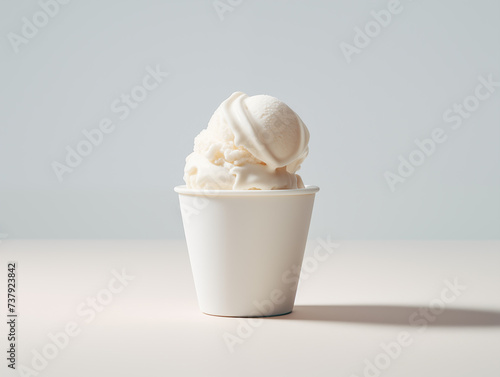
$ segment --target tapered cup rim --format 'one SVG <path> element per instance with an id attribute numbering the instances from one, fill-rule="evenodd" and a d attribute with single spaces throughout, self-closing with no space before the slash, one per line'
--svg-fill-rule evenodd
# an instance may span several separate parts
<path id="1" fill-rule="evenodd" d="M 182 195 L 207 196 L 243 196 L 247 197 L 252 196 L 283 196 L 306 195 L 316 194 L 319 190 L 319 186 L 309 185 L 305 186 L 305 188 L 291 189 L 263 190 L 208 190 L 187 188 L 186 184 L 174 187 L 174 191 Z"/>

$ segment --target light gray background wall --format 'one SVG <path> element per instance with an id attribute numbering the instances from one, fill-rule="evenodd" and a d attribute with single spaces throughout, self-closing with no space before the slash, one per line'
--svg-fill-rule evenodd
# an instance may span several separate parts
<path id="1" fill-rule="evenodd" d="M 60 5 L 59 11 L 16 53 L 9 39 L 9 33 L 22 34 L 23 16 L 30 20 L 42 7 L 35 1 L 0 2 L 0 231 L 14 238 L 183 238 L 178 201 L 172 187 L 181 183 L 184 158 L 192 149 L 193 138 L 205 125 L 218 104 L 234 91 L 241 90 L 251 95 L 265 93 L 278 97 L 290 105 L 310 127 L 312 152 L 300 171 L 306 183 L 320 186 L 310 236 L 330 235 L 336 238 L 480 239 L 500 237 L 500 88 L 479 104 L 477 110 L 455 131 L 442 119 L 444 111 L 474 93 L 480 76 L 500 79 L 500 3 L 496 1 L 461 1 L 401 0 L 402 10 L 349 64 L 340 49 L 341 42 L 353 44 L 356 26 L 363 29 L 372 18 L 371 11 L 387 9 L 387 1 L 236 1 L 221 21 L 212 1 L 85 1 Z M 436 127 L 445 129 L 448 139 L 392 193 L 384 178 L 384 171 L 397 172 L 399 154 L 406 157 L 415 149 L 414 139 L 428 138 Z M 109 117 L 117 128 L 60 183 L 51 166 L 52 161 L 64 162 L 67 146 L 75 147 L 83 139 L 82 130 L 95 128 L 104 117 Z M 149 65 L 171 74 L 123 121 L 111 110 L 109 104 L 141 82 Z"/>

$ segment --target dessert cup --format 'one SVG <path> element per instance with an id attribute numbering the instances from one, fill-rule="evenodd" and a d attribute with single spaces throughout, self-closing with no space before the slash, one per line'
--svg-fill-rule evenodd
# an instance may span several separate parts
<path id="1" fill-rule="evenodd" d="M 314 185 L 299 189 L 271 190 L 204 190 L 190 189 L 185 186 L 178 186 L 174 189 L 179 195 L 180 205 L 190 261 L 200 309 L 204 313 L 217 316 L 248 317 L 274 316 L 290 313 L 293 308 L 309 227 L 315 195 L 320 189 Z"/>

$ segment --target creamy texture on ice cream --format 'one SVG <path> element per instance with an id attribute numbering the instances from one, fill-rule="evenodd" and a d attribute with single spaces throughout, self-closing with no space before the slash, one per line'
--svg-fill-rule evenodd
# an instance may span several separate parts
<path id="1" fill-rule="evenodd" d="M 304 187 L 301 178 L 296 173 L 308 153 L 309 132 L 299 116 L 284 103 L 273 97 L 266 95 L 248 96 L 241 92 L 235 92 L 219 106 L 211 118 L 207 127 L 195 139 L 193 152 L 187 157 L 184 172 L 184 179 L 188 188 L 201 189 L 287 189 Z"/>

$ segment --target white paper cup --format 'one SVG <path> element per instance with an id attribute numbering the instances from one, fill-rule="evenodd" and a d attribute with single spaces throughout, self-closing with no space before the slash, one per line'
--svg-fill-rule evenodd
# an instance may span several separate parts
<path id="1" fill-rule="evenodd" d="M 286 314 L 292 311 L 309 228 L 315 193 L 319 191 L 319 187 L 311 186 L 301 189 L 277 190 L 201 190 L 189 189 L 184 186 L 178 186 L 174 188 L 179 195 L 182 216 L 191 265 L 200 308 L 206 314 L 222 316 L 249 317 L 272 316 Z"/>

